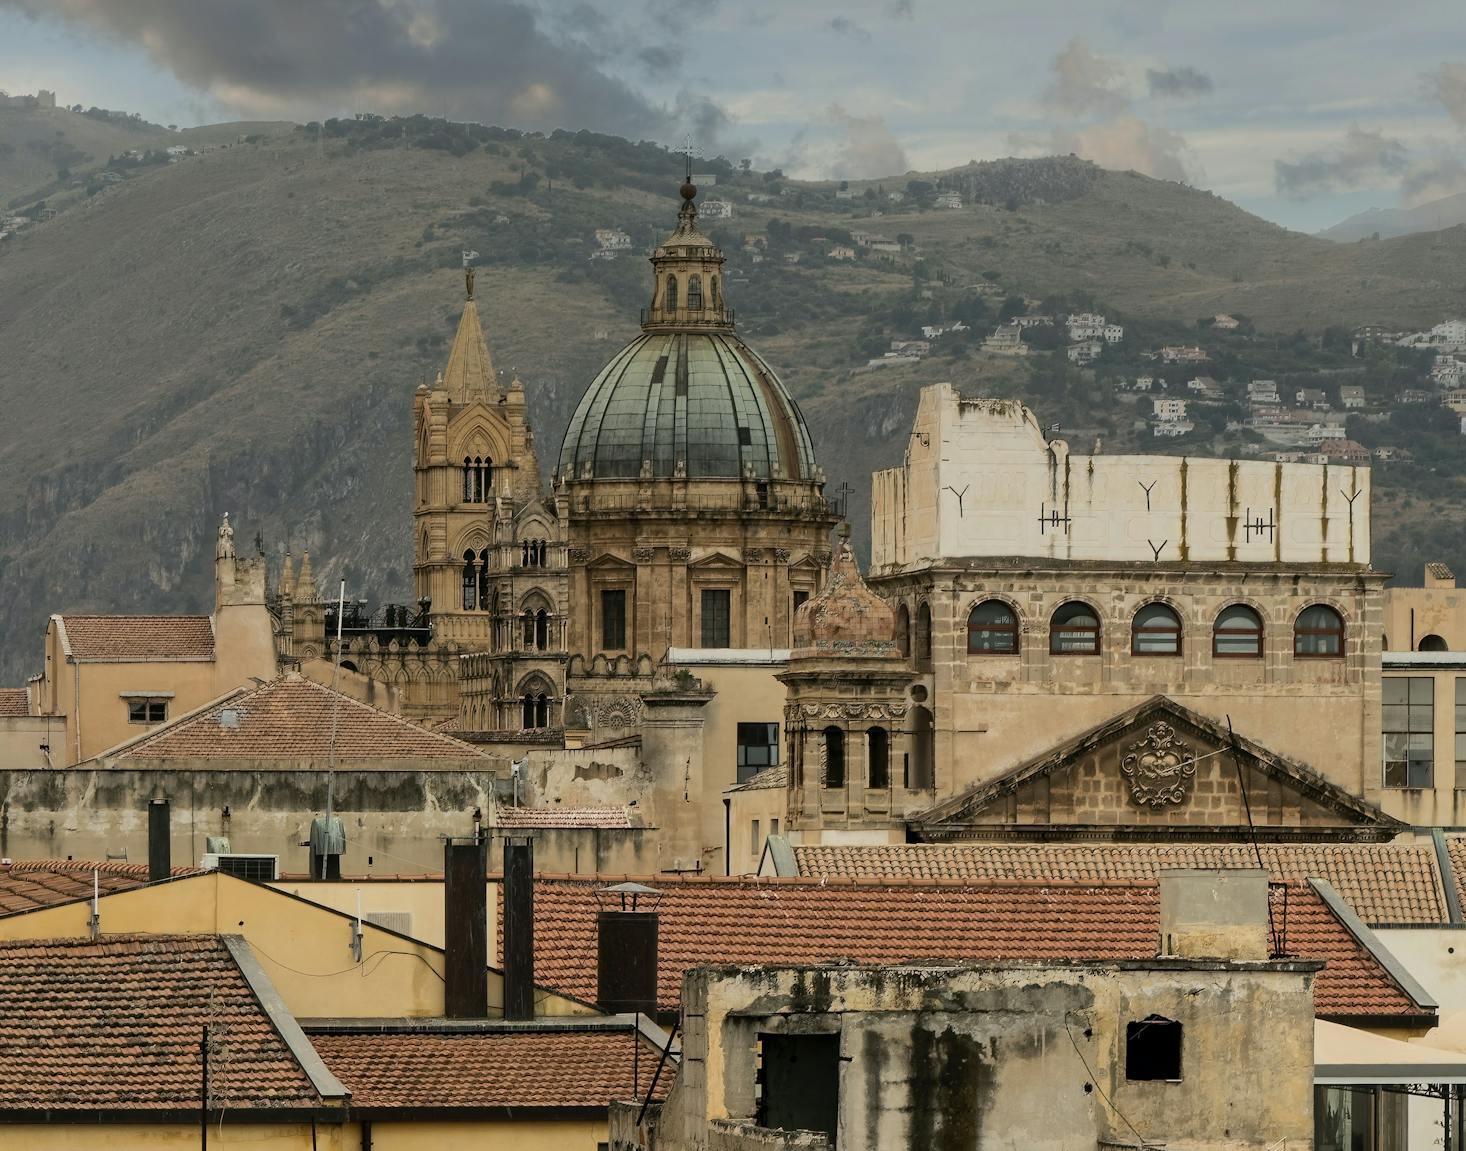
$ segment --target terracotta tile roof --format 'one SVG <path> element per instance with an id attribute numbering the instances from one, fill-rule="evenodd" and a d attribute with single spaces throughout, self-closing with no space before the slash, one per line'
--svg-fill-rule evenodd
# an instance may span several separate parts
<path id="1" fill-rule="evenodd" d="M 54 617 L 61 625 L 63 648 L 67 655 L 79 661 L 122 661 L 145 662 L 168 660 L 213 660 L 215 652 L 214 635 L 211 619 L 207 616 L 139 616 L 66 614 Z"/>
<path id="2" fill-rule="evenodd" d="M 329 758 L 333 708 L 339 698 L 337 729 L 337 758 L 343 762 L 366 760 L 429 760 L 486 761 L 492 758 L 470 744 L 434 732 L 295 675 L 286 675 L 251 690 L 232 693 L 204 710 L 171 723 L 119 750 L 120 757 L 135 759 L 204 758 L 264 760 Z"/>
<path id="3" fill-rule="evenodd" d="M 114 936 L 99 940 L 43 940 L 0 943 L 0 1060 L 7 1072 L 0 1080 L 0 1112 L 37 1109 L 59 1112 L 123 1109 L 139 1111 L 198 1107 L 201 1071 L 200 1040 L 204 1024 L 211 1021 L 220 1031 L 210 1065 L 213 1100 L 232 1111 L 318 1105 L 321 1100 L 261 1006 L 223 941 L 214 936 Z"/>
<path id="4" fill-rule="evenodd" d="M 965 961 L 1149 958 L 1157 953 L 1160 893 L 1154 884 L 1096 884 L 1081 886 L 1006 883 L 981 886 L 954 882 L 890 882 L 882 884 L 785 879 L 682 878 L 660 875 L 634 878 L 661 891 L 659 941 L 659 999 L 662 1010 L 676 1010 L 684 971 L 703 964 L 810 964 L 844 959 L 866 964 L 947 959 Z M 1287 891 L 1286 950 L 1296 957 L 1327 961 L 1314 987 L 1318 1015 L 1338 1019 L 1373 1015 L 1418 1016 L 1424 1014 L 1366 948 L 1359 944 L 1310 886 L 1294 886 Z M 590 1002 L 596 994 L 596 891 L 623 878 L 600 876 L 592 880 L 542 877 L 535 886 L 535 982 Z"/>
<path id="5" fill-rule="evenodd" d="M 780 765 L 766 768 L 758 772 L 742 783 L 729 788 L 730 791 L 744 791 L 768 789 L 782 789 L 788 787 L 788 771 L 787 766 Z"/>
<path id="6" fill-rule="evenodd" d="M 633 826 L 630 813 L 625 807 L 572 807 L 566 806 L 518 807 L 497 804 L 493 820 L 497 826 L 509 828 L 629 828 Z"/>
<path id="7" fill-rule="evenodd" d="M 1254 849 L 1246 844 L 1147 845 L 1064 845 L 906 844 L 875 846 L 794 846 L 793 852 L 800 874 L 809 877 L 951 879 L 982 881 L 1039 880 L 1080 883 L 1096 880 L 1155 881 L 1161 870 L 1171 868 L 1230 868 L 1255 866 Z M 1429 844 L 1300 844 L 1260 846 L 1264 862 L 1277 882 L 1300 883 L 1311 877 L 1326 878 L 1368 924 L 1443 924 L 1449 918 L 1434 850 Z"/>
<path id="8" fill-rule="evenodd" d="M 437 1108 L 604 1108 L 612 1100 L 637 1096 L 633 1079 L 636 1043 L 642 1044 L 639 1059 L 641 1098 L 649 1088 L 660 1051 L 629 1030 L 556 1030 L 546 1032 L 309 1034 L 312 1044 L 335 1076 L 352 1092 L 352 1108 L 432 1107 Z M 658 1082 L 657 1096 L 662 1098 L 673 1077 L 665 1068 Z"/>
<path id="9" fill-rule="evenodd" d="M 1448 855 L 1454 877 L 1454 885 L 1459 905 L 1466 911 L 1466 837 L 1446 837 Z"/>
<path id="10" fill-rule="evenodd" d="M 0 915 L 19 913 L 89 897 L 93 892 L 93 874 L 95 869 L 97 890 L 103 895 L 141 886 L 147 882 L 148 868 L 146 864 L 115 861 L 88 862 L 81 861 L 24 860 L 0 865 Z M 172 868 L 173 876 L 195 874 L 197 869 L 189 867 Z"/>
<path id="11" fill-rule="evenodd" d="M 29 716 L 29 702 L 27 689 L 23 688 L 0 688 L 0 716 Z"/>

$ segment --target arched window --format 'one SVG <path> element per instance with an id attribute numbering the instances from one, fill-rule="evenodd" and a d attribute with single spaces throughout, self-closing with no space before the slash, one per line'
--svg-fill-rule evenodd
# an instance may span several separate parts
<path id="1" fill-rule="evenodd" d="M 526 650 L 531 650 L 534 646 L 535 620 L 534 612 L 526 608 L 521 614 L 522 630 L 522 647 Z"/>
<path id="2" fill-rule="evenodd" d="M 878 790 L 883 790 L 889 787 L 889 735 L 884 727 L 870 727 L 867 732 L 868 788 Z"/>
<path id="3" fill-rule="evenodd" d="M 700 310 L 702 306 L 702 284 L 700 275 L 695 274 L 689 277 L 688 286 L 688 309 L 693 310 Z"/>
<path id="4" fill-rule="evenodd" d="M 1437 634 L 1429 634 L 1421 639 L 1418 645 L 1418 650 L 1422 652 L 1445 652 L 1449 650 L 1448 646 L 1444 638 Z"/>
<path id="5" fill-rule="evenodd" d="M 930 608 L 927 602 L 922 602 L 918 609 L 916 625 L 915 644 L 916 655 L 915 660 L 917 671 L 930 671 L 932 666 L 932 621 Z"/>
<path id="6" fill-rule="evenodd" d="M 549 646 L 549 616 L 547 611 L 541 608 L 535 614 L 534 648 L 539 651 L 546 651 Z"/>
<path id="7" fill-rule="evenodd" d="M 710 304 L 715 309 L 719 307 L 719 288 L 718 277 L 715 275 L 710 278 Z"/>
<path id="8" fill-rule="evenodd" d="M 1144 656 L 1167 656 L 1180 654 L 1182 642 L 1182 623 L 1177 613 L 1167 605 L 1160 603 L 1154 603 L 1142 606 L 1132 620 L 1132 654 Z"/>
<path id="9" fill-rule="evenodd" d="M 529 691 L 524 694 L 522 701 L 522 727 L 527 730 L 536 730 L 548 727 L 548 699 L 545 693 Z"/>
<path id="10" fill-rule="evenodd" d="M 478 584 L 474 553 L 471 549 L 464 552 L 464 565 L 462 577 L 462 590 L 463 610 L 470 611 L 476 608 L 478 600 L 477 594 Z"/>
<path id="11" fill-rule="evenodd" d="M 934 787 L 934 725 L 932 713 L 927 707 L 919 705 L 912 708 L 910 712 L 911 733 L 910 738 L 910 751 L 905 768 L 905 783 L 908 789 L 929 790 Z"/>
<path id="12" fill-rule="evenodd" d="M 547 542 L 541 539 L 538 543 L 538 566 L 545 566 L 547 562 Z"/>
<path id="13" fill-rule="evenodd" d="M 478 606 L 480 610 L 488 610 L 490 604 L 489 581 L 489 554 L 487 548 L 479 551 L 478 585 Z"/>
<path id="14" fill-rule="evenodd" d="M 490 497 L 492 490 L 493 468 L 491 457 L 483 457 L 478 467 L 479 475 L 479 482 L 480 500 L 486 502 Z"/>
<path id="15" fill-rule="evenodd" d="M 896 614 L 896 641 L 898 645 L 898 649 L 902 657 L 909 657 L 911 653 L 911 638 L 910 634 L 911 624 L 910 613 L 907 606 L 903 601 L 898 607 Z"/>
<path id="16" fill-rule="evenodd" d="M 969 654 L 1013 654 L 1019 651 L 1018 620 L 1012 608 L 1001 600 L 989 600 L 976 605 L 968 615 L 967 650 Z"/>
<path id="17" fill-rule="evenodd" d="M 667 279 L 664 300 L 664 306 L 666 310 L 675 311 L 678 306 L 678 284 L 675 276 L 669 276 Z"/>
<path id="18" fill-rule="evenodd" d="M 1341 658 L 1344 653 L 1345 629 L 1343 619 L 1333 608 L 1326 605 L 1318 604 L 1305 608 L 1297 618 L 1294 631 L 1294 652 L 1296 657 L 1313 658 Z"/>
<path id="19" fill-rule="evenodd" d="M 845 756 L 844 731 L 836 726 L 829 726 L 823 730 L 824 774 L 823 786 L 827 788 L 843 788 L 845 784 Z"/>
<path id="20" fill-rule="evenodd" d="M 1263 622 L 1258 613 L 1246 605 L 1235 604 L 1224 608 L 1217 618 L 1214 626 L 1213 645 L 1213 656 L 1225 658 L 1257 658 L 1263 655 Z"/>
<path id="21" fill-rule="evenodd" d="M 475 471 L 472 459 L 466 455 L 463 462 L 463 493 L 462 498 L 464 502 L 474 502 L 475 478 Z"/>
<path id="22" fill-rule="evenodd" d="M 1098 654 L 1100 649 L 1100 627 L 1099 620 L 1093 609 L 1081 602 L 1069 602 L 1058 608 L 1051 618 L 1050 635 L 1050 654 Z"/>

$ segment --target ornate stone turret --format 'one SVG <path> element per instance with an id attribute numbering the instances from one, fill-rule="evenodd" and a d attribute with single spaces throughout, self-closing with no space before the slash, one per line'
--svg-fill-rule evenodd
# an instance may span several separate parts
<path id="1" fill-rule="evenodd" d="M 296 581 L 296 597 L 303 602 L 317 602 L 318 596 L 314 582 L 310 559 L 310 554 L 308 550 L 303 552 L 301 564 Z"/>
<path id="2" fill-rule="evenodd" d="M 474 268 L 465 269 L 466 301 L 446 366 L 442 374 L 440 386 L 446 390 L 450 403 L 463 404 L 475 399 L 486 401 L 497 397 L 500 390 L 488 346 L 481 327 L 474 295 Z"/>
<path id="3" fill-rule="evenodd" d="M 721 283 L 723 253 L 697 228 L 696 189 L 689 178 L 679 189 L 683 202 L 679 212 L 677 229 L 653 253 L 651 260 L 655 275 L 652 301 L 642 323 L 643 331 L 677 330 L 732 330 L 732 312 L 726 308 Z"/>
<path id="4" fill-rule="evenodd" d="M 787 825 L 815 843 L 822 828 L 887 830 L 901 842 L 903 815 L 929 801 L 929 737 L 911 729 L 907 691 L 912 675 L 896 641 L 894 611 L 866 585 L 850 548 L 848 524 L 843 524 L 822 591 L 800 607 L 793 624 L 794 645 L 786 671 L 777 676 L 787 687 L 785 726 L 790 771 Z"/>

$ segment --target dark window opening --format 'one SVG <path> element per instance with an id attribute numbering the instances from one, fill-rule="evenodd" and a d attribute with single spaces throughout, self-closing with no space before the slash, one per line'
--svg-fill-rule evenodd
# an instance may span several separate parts
<path id="1" fill-rule="evenodd" d="M 1422 652 L 1445 652 L 1449 650 L 1447 643 L 1444 638 L 1436 634 L 1431 634 L 1422 638 L 1418 645 L 1418 650 Z"/>
<path id="2" fill-rule="evenodd" d="M 766 482 L 758 482 L 756 486 L 757 501 L 760 508 L 767 509 L 770 505 L 770 497 L 769 484 Z"/>
<path id="3" fill-rule="evenodd" d="M 462 602 L 463 610 L 468 611 L 474 610 L 478 603 L 478 580 L 476 568 L 475 555 L 471 549 L 464 552 L 464 565 L 462 579 Z"/>
<path id="4" fill-rule="evenodd" d="M 492 459 L 485 457 L 466 457 L 463 462 L 463 503 L 479 503 L 486 502 L 492 481 Z"/>
<path id="5" fill-rule="evenodd" d="M 543 693 L 526 692 L 522 701 L 522 727 L 527 730 L 536 730 L 548 727 L 548 697 Z"/>
<path id="6" fill-rule="evenodd" d="M 867 733 L 868 787 L 875 790 L 884 790 L 890 786 L 889 769 L 889 734 L 883 727 L 871 727 Z"/>
<path id="7" fill-rule="evenodd" d="M 487 610 L 490 603 L 489 580 L 489 554 L 486 548 L 479 552 L 478 582 L 477 587 L 478 605 L 481 610 Z"/>
<path id="8" fill-rule="evenodd" d="M 1019 649 L 1019 631 L 1017 616 L 1009 605 L 999 600 L 989 600 L 975 606 L 969 614 L 967 648 L 969 654 L 1016 654 Z"/>
<path id="9" fill-rule="evenodd" d="M 824 1132 L 834 1146 L 838 1130 L 840 1056 L 838 1035 L 804 1035 L 760 1034 L 758 1038 L 758 1089 L 757 1123 L 762 1128 Z"/>
<path id="10" fill-rule="evenodd" d="M 827 788 L 843 788 L 845 784 L 845 746 L 844 731 L 835 725 L 824 729 L 823 735 L 824 767 L 824 778 L 823 785 Z"/>
<path id="11" fill-rule="evenodd" d="M 668 310 L 676 311 L 678 304 L 678 285 L 675 277 L 669 276 L 666 283 L 665 302 L 664 306 Z"/>
<path id="12" fill-rule="evenodd" d="M 926 706 L 916 706 L 911 709 L 911 758 L 907 771 L 907 787 L 916 790 L 928 790 L 934 787 L 934 724 L 932 712 Z"/>
<path id="13" fill-rule="evenodd" d="M 693 274 L 689 279 L 688 286 L 688 308 L 692 310 L 699 310 L 703 306 L 701 277 Z"/>
<path id="14" fill-rule="evenodd" d="M 918 671 L 930 671 L 932 667 L 932 618 L 929 605 L 925 601 L 918 608 L 915 637 L 916 667 Z"/>
<path id="15" fill-rule="evenodd" d="M 602 633 L 602 647 L 607 650 L 618 650 L 626 648 L 626 591 L 622 589 L 603 589 L 600 596 Z"/>
<path id="16" fill-rule="evenodd" d="M 751 430 L 745 426 L 740 426 L 738 429 L 738 441 L 741 446 L 751 446 L 752 441 L 751 434 Z"/>
<path id="17" fill-rule="evenodd" d="M 793 591 L 793 608 L 796 613 L 803 604 L 807 602 L 810 597 L 810 593 L 807 590 L 800 589 Z"/>
<path id="18" fill-rule="evenodd" d="M 167 715 L 167 702 L 160 700 L 133 700 L 128 703 L 128 712 L 129 722 L 143 724 L 158 724 L 166 721 Z"/>
<path id="19" fill-rule="evenodd" d="M 701 593 L 701 647 L 706 648 L 726 648 L 731 646 L 731 589 L 703 589 Z"/>
<path id="20" fill-rule="evenodd" d="M 779 725 L 775 723 L 741 723 L 737 723 L 737 782 L 742 783 L 758 772 L 779 763 Z"/>
<path id="21" fill-rule="evenodd" d="M 1176 612 L 1165 604 L 1153 603 L 1141 608 L 1134 617 L 1132 625 L 1132 654 L 1139 656 L 1180 655 L 1182 647 L 1182 623 Z"/>
<path id="22" fill-rule="evenodd" d="M 1144 1019 L 1127 1023 L 1125 1070 L 1127 1081 L 1180 1081 L 1182 1077 L 1182 1024 L 1157 1015 L 1151 1015 Z"/>
<path id="23" fill-rule="evenodd" d="M 896 640 L 901 657 L 909 657 L 911 653 L 910 618 L 910 613 L 906 603 L 901 603 L 897 610 L 896 617 Z"/>

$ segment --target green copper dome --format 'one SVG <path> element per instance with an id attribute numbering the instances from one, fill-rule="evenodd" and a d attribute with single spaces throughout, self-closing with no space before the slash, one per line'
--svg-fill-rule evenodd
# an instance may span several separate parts
<path id="1" fill-rule="evenodd" d="M 728 328 L 721 330 L 649 330 L 627 345 L 604 367 L 582 397 L 566 433 L 559 458 L 563 479 L 596 478 L 638 479 L 647 463 L 654 478 L 742 478 L 749 467 L 758 479 L 813 480 L 816 466 L 811 437 L 796 405 L 769 365 Z"/>

